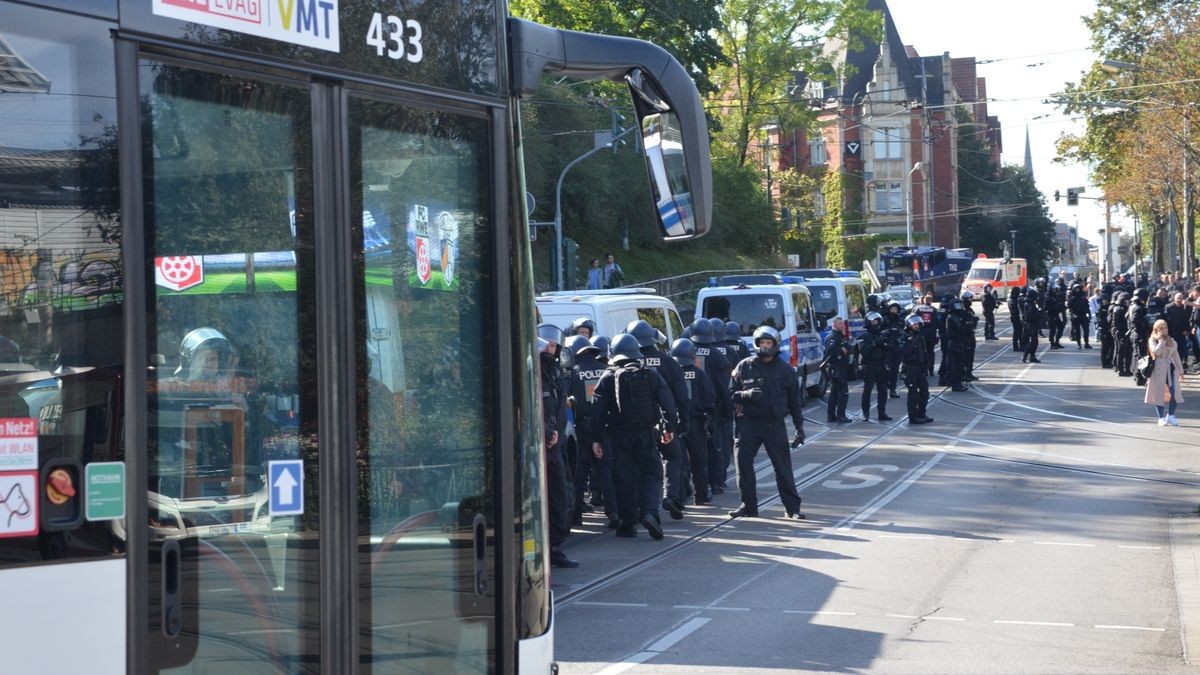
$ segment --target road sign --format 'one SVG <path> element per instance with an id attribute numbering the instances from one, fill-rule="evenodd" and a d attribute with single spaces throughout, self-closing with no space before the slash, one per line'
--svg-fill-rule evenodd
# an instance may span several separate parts
<path id="1" fill-rule="evenodd" d="M 39 530 L 39 496 L 37 491 L 38 471 L 0 473 L 0 538 L 18 537 L 38 535 Z"/>
<path id="2" fill-rule="evenodd" d="M 846 154 L 850 155 L 855 156 L 859 155 L 861 148 L 861 143 L 858 141 L 846 141 L 845 144 Z"/>
<path id="3" fill-rule="evenodd" d="M 302 515 L 304 510 L 303 501 L 303 460 L 275 460 L 268 463 L 268 485 L 270 490 L 269 507 L 270 516 Z"/>
<path id="4" fill-rule="evenodd" d="M 35 470 L 39 468 L 37 419 L 29 418 L 0 418 L 0 471 Z"/>
<path id="5" fill-rule="evenodd" d="M 92 462 L 85 466 L 84 494 L 85 502 L 85 518 L 89 521 L 96 521 L 122 519 L 125 515 L 125 466 L 123 462 Z"/>

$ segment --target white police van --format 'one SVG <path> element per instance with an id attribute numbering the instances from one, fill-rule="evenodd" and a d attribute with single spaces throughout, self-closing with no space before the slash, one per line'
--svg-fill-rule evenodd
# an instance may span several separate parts
<path id="1" fill-rule="evenodd" d="M 797 370 L 803 388 L 812 396 L 823 396 L 827 383 L 819 367 L 823 358 L 823 343 L 820 337 L 809 291 L 802 284 L 786 283 L 776 275 L 754 275 L 740 280 L 766 283 L 736 283 L 740 278 L 723 277 L 722 282 L 732 282 L 733 285 L 706 287 L 699 291 L 696 304 L 696 316 L 736 321 L 741 327 L 741 340 L 753 350 L 752 337 L 754 330 L 764 325 L 774 327 L 781 335 L 781 356 Z"/>
<path id="2" fill-rule="evenodd" d="M 623 332 L 629 323 L 640 319 L 645 320 L 667 337 L 667 346 L 681 336 L 684 327 L 674 303 L 669 299 L 655 294 L 655 288 L 620 288 L 615 289 L 549 292 L 535 297 L 536 305 L 542 321 L 552 323 L 566 331 L 577 318 L 586 317 L 595 322 L 598 334 L 610 338 Z"/>
<path id="3" fill-rule="evenodd" d="M 781 277 L 784 282 L 798 283 L 809 289 L 818 330 L 823 344 L 831 329 L 830 322 L 833 317 L 840 316 L 846 319 L 848 338 L 853 342 L 866 330 L 865 317 L 867 310 L 867 292 L 861 279 L 849 277 L 813 278 L 785 275 Z"/>

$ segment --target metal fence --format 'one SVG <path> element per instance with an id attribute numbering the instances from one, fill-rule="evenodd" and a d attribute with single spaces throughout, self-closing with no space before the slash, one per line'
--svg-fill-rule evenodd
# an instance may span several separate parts
<path id="1" fill-rule="evenodd" d="M 765 274 L 778 273 L 782 267 L 765 269 L 707 270 L 654 280 L 631 282 L 625 286 L 653 288 L 657 294 L 672 300 L 683 315 L 693 313 L 696 294 L 700 288 L 710 285 L 710 280 L 727 275 L 740 274 Z"/>

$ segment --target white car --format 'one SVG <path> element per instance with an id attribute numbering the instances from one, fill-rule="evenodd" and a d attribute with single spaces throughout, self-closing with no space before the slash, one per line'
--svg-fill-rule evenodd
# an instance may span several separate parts
<path id="1" fill-rule="evenodd" d="M 916 294 L 912 286 L 891 286 L 884 292 L 890 296 L 892 300 L 899 302 L 902 308 L 916 303 Z"/>

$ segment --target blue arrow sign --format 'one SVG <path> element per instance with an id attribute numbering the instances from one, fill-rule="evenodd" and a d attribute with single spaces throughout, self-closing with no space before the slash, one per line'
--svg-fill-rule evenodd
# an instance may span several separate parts
<path id="1" fill-rule="evenodd" d="M 273 516 L 302 515 L 304 510 L 303 501 L 303 460 L 276 460 L 268 462 L 268 487 L 270 491 L 269 506 L 269 514 Z"/>

